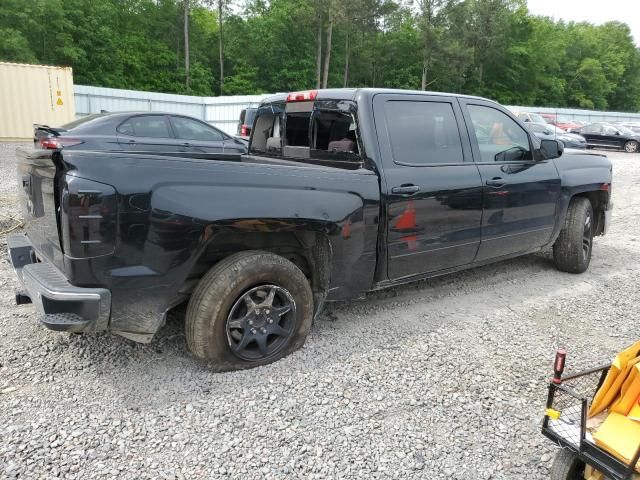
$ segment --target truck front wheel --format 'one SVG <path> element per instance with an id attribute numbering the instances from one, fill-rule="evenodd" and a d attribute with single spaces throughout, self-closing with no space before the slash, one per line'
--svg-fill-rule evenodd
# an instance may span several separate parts
<path id="1" fill-rule="evenodd" d="M 556 241 L 553 246 L 553 253 L 556 266 L 559 270 L 571 273 L 582 273 L 588 269 L 591 259 L 594 227 L 593 210 L 590 202 L 587 198 L 579 197 L 571 199 L 564 225 Z"/>
<path id="2" fill-rule="evenodd" d="M 203 277 L 194 291 L 188 305 L 185 322 L 188 347 L 196 357 L 208 361 L 215 370 L 224 371 L 249 368 L 274 362 L 298 349 L 303 345 L 311 326 L 313 315 L 313 295 L 307 278 L 297 266 L 285 258 L 268 252 L 256 251 L 247 251 L 235 254 L 220 261 Z"/>

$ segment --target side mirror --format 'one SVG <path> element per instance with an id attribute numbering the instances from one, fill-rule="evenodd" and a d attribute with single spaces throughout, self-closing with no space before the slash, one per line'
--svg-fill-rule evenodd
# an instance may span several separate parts
<path id="1" fill-rule="evenodd" d="M 542 156 L 546 159 L 552 159 L 561 157 L 564 151 L 564 145 L 561 141 L 553 139 L 541 139 L 541 145 L 540 149 Z"/>
<path id="2" fill-rule="evenodd" d="M 617 129 L 615 133 L 617 136 L 621 135 L 621 132 L 618 130 Z"/>

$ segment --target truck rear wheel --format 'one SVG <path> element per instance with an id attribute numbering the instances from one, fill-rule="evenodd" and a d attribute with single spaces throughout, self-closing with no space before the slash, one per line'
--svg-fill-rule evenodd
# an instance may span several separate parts
<path id="1" fill-rule="evenodd" d="M 585 466 L 580 460 L 575 453 L 569 450 L 563 449 L 558 452 L 555 458 L 551 469 L 550 480 L 584 480 Z"/>
<path id="2" fill-rule="evenodd" d="M 591 259 L 594 227 L 593 210 L 590 202 L 587 198 L 579 197 L 572 199 L 568 209 L 564 225 L 556 241 L 553 246 L 553 253 L 556 266 L 559 270 L 571 273 L 582 273 L 588 269 Z"/>
<path id="3" fill-rule="evenodd" d="M 202 278 L 189 301 L 185 322 L 187 343 L 190 350 L 196 357 L 209 361 L 215 370 L 224 371 L 249 368 L 274 362 L 298 349 L 303 345 L 311 326 L 313 315 L 313 296 L 309 283 L 301 270 L 289 260 L 271 253 L 258 251 L 247 251 L 235 254 L 220 261 Z"/>

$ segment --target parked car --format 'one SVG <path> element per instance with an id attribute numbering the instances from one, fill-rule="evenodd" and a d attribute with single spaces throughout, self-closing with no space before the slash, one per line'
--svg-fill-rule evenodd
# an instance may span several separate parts
<path id="1" fill-rule="evenodd" d="M 573 128 L 577 128 L 582 125 L 573 120 L 555 114 L 545 113 L 541 113 L 541 115 L 546 122 L 550 124 L 558 127 L 564 130 L 569 130 Z"/>
<path id="2" fill-rule="evenodd" d="M 34 301 L 45 326 L 54 330 L 80 332 L 108 330 L 137 341 L 150 342 L 172 308 L 187 303 L 185 323 L 186 341 L 192 353 L 219 370 L 246 368 L 273 362 L 303 345 L 313 319 L 325 302 L 361 298 L 371 291 L 532 253 L 551 246 L 558 270 L 579 274 L 589 267 L 594 236 L 605 234 L 610 220 L 612 164 L 603 154 L 564 151 L 562 142 L 535 137 L 512 113 L 493 101 L 469 96 L 382 89 L 331 89 L 270 96 L 259 107 L 248 154 L 234 161 L 143 155 L 136 152 L 114 155 L 69 149 L 18 151 L 19 191 L 27 226 L 26 234 L 8 237 L 8 255 L 25 289 L 16 297 L 19 302 Z"/>
<path id="3" fill-rule="evenodd" d="M 598 122 L 571 131 L 581 134 L 586 139 L 588 147 L 593 148 L 607 148 L 622 149 L 629 153 L 633 153 L 638 152 L 640 144 L 640 134 L 622 126 L 617 126 L 603 122 Z"/>
<path id="4" fill-rule="evenodd" d="M 513 113 L 525 123 L 531 123 L 546 124 L 547 122 L 540 114 L 531 112 L 518 111 Z"/>
<path id="5" fill-rule="evenodd" d="M 587 143 L 585 138 L 577 134 L 566 132 L 559 128 L 552 125 L 545 125 L 534 123 L 528 123 L 527 126 L 530 131 L 539 138 L 544 139 L 557 139 L 563 142 L 564 146 L 567 148 L 587 149 Z"/>
<path id="6" fill-rule="evenodd" d="M 41 125 L 34 125 L 34 144 L 36 148 L 49 149 L 80 149 L 84 150 L 145 152 L 166 154 L 170 153 L 198 155 L 214 153 L 226 153 L 237 154 L 246 153 L 246 143 L 232 137 L 205 122 L 192 117 L 169 113 L 140 112 L 94 114 L 76 120 L 60 127 L 52 127 Z"/>
<path id="7" fill-rule="evenodd" d="M 257 109 L 258 108 L 246 108 L 241 111 L 240 116 L 237 132 L 238 136 L 248 139 L 250 137 Z"/>

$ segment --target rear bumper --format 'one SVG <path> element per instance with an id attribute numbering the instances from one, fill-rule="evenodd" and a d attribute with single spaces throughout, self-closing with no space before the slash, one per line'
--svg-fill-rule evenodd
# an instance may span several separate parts
<path id="1" fill-rule="evenodd" d="M 105 330 L 108 325 L 111 307 L 111 295 L 109 290 L 102 288 L 85 288 L 72 285 L 56 267 L 47 261 L 39 261 L 34 248 L 27 236 L 19 234 L 8 237 L 8 253 L 10 261 L 25 291 L 21 295 L 29 297 L 41 315 L 40 321 L 49 329 L 60 331 L 77 332 Z"/>

